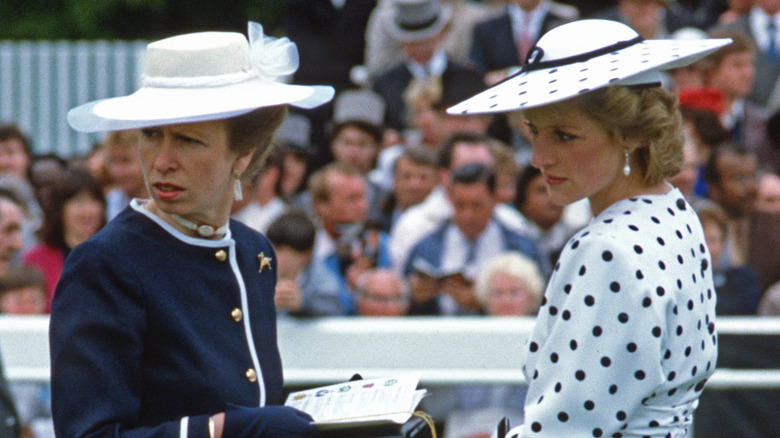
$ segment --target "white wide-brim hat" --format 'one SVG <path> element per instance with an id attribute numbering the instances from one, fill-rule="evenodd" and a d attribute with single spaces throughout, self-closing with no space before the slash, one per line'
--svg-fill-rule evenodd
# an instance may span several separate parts
<path id="1" fill-rule="evenodd" d="M 543 35 L 529 54 L 528 60 L 519 73 L 492 87 L 448 109 L 448 114 L 475 114 L 517 111 L 554 103 L 585 93 L 612 85 L 637 86 L 661 85 L 661 71 L 685 66 L 699 60 L 721 47 L 730 43 L 731 39 L 669 40 L 644 40 L 630 27 L 618 22 L 607 20 L 589 19 L 571 22 L 555 28 Z"/>
<path id="2" fill-rule="evenodd" d="M 201 32 L 175 36 L 151 43 L 147 46 L 142 87 L 131 95 L 94 101 L 74 108 L 67 113 L 67 120 L 75 130 L 83 132 L 96 132 L 135 129 L 146 127 L 224 119 L 244 114 L 263 107 L 287 104 L 306 109 L 313 108 L 331 100 L 335 90 L 329 86 L 308 86 L 287 84 L 282 80 L 297 70 L 299 60 L 296 46 L 286 38 L 277 39 L 265 36 L 261 24 L 249 22 L 249 40 L 238 32 Z"/>

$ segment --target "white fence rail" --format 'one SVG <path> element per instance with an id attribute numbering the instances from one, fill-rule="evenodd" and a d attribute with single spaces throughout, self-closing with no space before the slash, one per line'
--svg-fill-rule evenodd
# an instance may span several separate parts
<path id="1" fill-rule="evenodd" d="M 523 341 L 533 324 L 532 318 L 434 317 L 430 318 L 323 318 L 305 320 L 287 319 L 279 321 L 278 334 L 287 385 L 304 386 L 340 382 L 358 372 L 366 378 L 405 372 L 419 372 L 422 384 L 431 385 L 461 383 L 524 383 L 519 364 Z M 48 349 L 48 318 L 1 316 L 0 321 L 0 349 L 8 379 L 20 381 L 48 381 L 50 373 Z M 780 365 L 772 370 L 717 369 L 707 389 L 725 390 L 734 389 L 780 389 Z M 723 317 L 717 320 L 719 335 L 780 335 L 780 318 Z"/>

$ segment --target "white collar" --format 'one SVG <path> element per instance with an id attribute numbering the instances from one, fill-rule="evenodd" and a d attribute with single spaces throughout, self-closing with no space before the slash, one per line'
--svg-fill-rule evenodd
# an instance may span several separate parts
<path id="1" fill-rule="evenodd" d="M 526 12 L 515 3 L 509 4 L 507 8 L 511 23 L 514 35 L 518 37 L 527 31 L 529 36 L 536 40 L 540 36 L 543 20 L 550 8 L 549 1 L 543 0 L 539 4 L 534 10 Z M 523 23 L 528 16 L 529 29 L 523 29 Z"/>
<path id="2" fill-rule="evenodd" d="M 750 10 L 749 21 L 749 25 L 754 36 L 756 43 L 761 50 L 766 50 L 769 45 L 769 36 L 767 27 L 770 22 L 774 22 L 778 33 L 780 33 L 780 14 L 776 14 L 773 16 L 769 16 L 762 8 L 755 6 Z"/>
<path id="3" fill-rule="evenodd" d="M 232 234 L 229 226 L 227 231 L 221 239 L 208 239 L 189 236 L 183 233 L 143 206 L 151 200 L 134 198 L 130 203 L 131 208 L 147 217 L 156 223 L 174 237 L 183 242 L 192 245 L 207 247 L 223 247 L 232 243 Z"/>

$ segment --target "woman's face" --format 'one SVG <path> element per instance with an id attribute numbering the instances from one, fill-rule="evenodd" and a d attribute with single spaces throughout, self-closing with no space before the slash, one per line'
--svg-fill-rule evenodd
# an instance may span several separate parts
<path id="1" fill-rule="evenodd" d="M 529 125 L 533 150 L 532 165 L 540 169 L 544 177 L 552 202 L 558 205 L 567 205 L 587 197 L 595 215 L 613 203 L 624 198 L 626 181 L 622 174 L 622 169 L 625 163 L 623 147 L 619 144 L 598 124 L 577 110 L 558 111 L 536 121 L 533 113 L 529 114 Z"/>
<path id="2" fill-rule="evenodd" d="M 335 160 L 366 174 L 373 168 L 376 157 L 379 150 L 379 145 L 371 134 L 355 126 L 345 126 L 337 133 L 332 142 L 331 147 Z"/>
<path id="3" fill-rule="evenodd" d="M 221 226 L 227 221 L 233 200 L 234 169 L 241 175 L 251 160 L 251 151 L 240 156 L 229 148 L 227 126 L 224 120 L 211 121 L 146 128 L 142 130 L 139 143 L 139 155 L 147 187 L 155 206 L 167 214 L 176 214 L 198 223 Z"/>
<path id="4" fill-rule="evenodd" d="M 88 191 L 82 191 L 67 201 L 66 201 L 63 207 L 63 228 L 66 238 L 66 242 L 76 244 L 85 240 L 99 230 L 103 224 L 104 212 L 103 204 L 98 200 Z"/>
<path id="5" fill-rule="evenodd" d="M 524 282 L 515 277 L 503 272 L 498 272 L 492 276 L 491 280 L 487 306 L 487 311 L 489 315 L 504 316 L 520 316 L 533 315 L 536 310 L 535 299 Z"/>

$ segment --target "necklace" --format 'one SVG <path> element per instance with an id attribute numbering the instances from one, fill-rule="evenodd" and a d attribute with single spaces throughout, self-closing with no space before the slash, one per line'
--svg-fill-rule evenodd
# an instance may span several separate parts
<path id="1" fill-rule="evenodd" d="M 205 237 L 211 237 L 215 235 L 220 236 L 220 237 L 225 235 L 228 229 L 228 223 L 223 226 L 215 229 L 215 228 L 209 225 L 204 224 L 202 225 L 198 225 L 194 222 L 175 214 L 169 215 L 174 218 L 178 223 L 186 228 L 197 232 L 200 236 Z"/>

